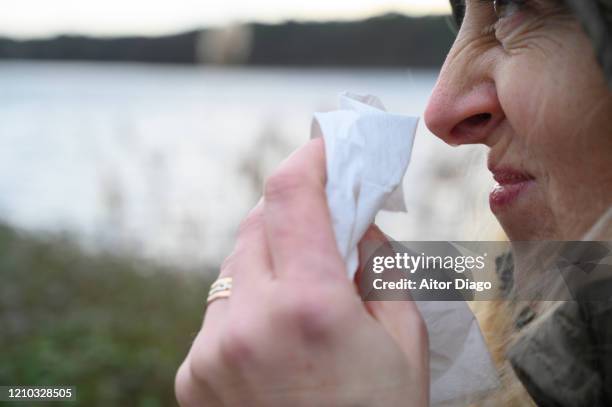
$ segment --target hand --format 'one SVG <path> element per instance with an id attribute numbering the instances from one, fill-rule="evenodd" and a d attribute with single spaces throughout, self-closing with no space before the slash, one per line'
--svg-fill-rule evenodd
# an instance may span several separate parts
<path id="1" fill-rule="evenodd" d="M 221 267 L 220 277 L 233 277 L 232 297 L 214 301 L 208 306 L 202 327 L 176 377 L 176 393 L 180 406 L 277 406 L 281 407 L 320 406 L 427 406 L 429 393 L 428 343 L 425 325 L 413 301 L 363 303 L 357 293 L 354 283 L 347 278 L 343 261 L 337 249 L 325 194 L 325 155 L 322 139 L 310 142 L 288 158 L 267 181 L 263 198 L 242 223 L 234 250 Z M 372 227 L 365 238 L 383 240 L 384 234 Z"/>

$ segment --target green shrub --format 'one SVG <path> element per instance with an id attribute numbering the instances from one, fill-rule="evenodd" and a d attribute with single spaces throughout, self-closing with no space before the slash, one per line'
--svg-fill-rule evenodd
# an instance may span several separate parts
<path id="1" fill-rule="evenodd" d="M 19 233 L 6 226 L 0 226 L 0 385 L 73 385 L 77 387 L 77 402 L 53 403 L 51 405 L 84 406 L 138 406 L 147 407 L 176 405 L 173 387 L 174 375 L 201 324 L 210 272 L 194 273 L 176 272 L 141 260 L 115 256 L 86 254 L 75 245 L 62 238 L 37 238 Z M 14 405 L 24 406 L 23 402 Z"/>

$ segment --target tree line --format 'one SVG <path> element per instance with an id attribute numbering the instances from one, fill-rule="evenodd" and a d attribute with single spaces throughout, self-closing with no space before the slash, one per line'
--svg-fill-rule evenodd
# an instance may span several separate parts
<path id="1" fill-rule="evenodd" d="M 219 30 L 201 29 L 168 36 L 150 37 L 99 38 L 83 36 L 60 36 L 46 39 L 18 40 L 0 37 L 0 59 L 71 60 L 104 61 L 124 61 L 154 63 L 175 63 L 182 64 L 215 63 L 263 66 L 320 66 L 433 67 L 440 66 L 455 37 L 447 16 L 412 17 L 398 14 L 388 14 L 364 20 L 344 22 L 300 22 L 290 21 L 279 24 L 265 24 L 257 23 L 242 25 L 238 35 L 220 35 Z"/>

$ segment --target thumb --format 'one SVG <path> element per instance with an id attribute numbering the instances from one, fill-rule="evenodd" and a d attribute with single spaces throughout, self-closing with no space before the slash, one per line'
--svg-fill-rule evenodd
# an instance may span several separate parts
<path id="1" fill-rule="evenodd" d="M 403 301 L 371 301 L 365 302 L 365 306 L 368 311 L 382 326 L 396 344 L 403 354 L 414 375 L 413 381 L 417 389 L 422 389 L 423 391 L 414 393 L 420 400 L 414 400 L 416 406 L 429 406 L 429 394 L 430 374 L 429 361 L 430 357 L 427 327 L 413 300 L 405 300 Z"/>
<path id="2" fill-rule="evenodd" d="M 395 254 L 391 241 L 376 225 L 371 225 L 359 244 L 360 265 L 356 278 L 357 284 L 364 300 L 364 305 L 369 314 L 380 323 L 397 344 L 410 361 L 411 365 L 420 367 L 414 372 L 423 372 L 424 376 L 419 378 L 426 384 L 429 380 L 429 356 L 428 335 L 425 323 L 415 303 L 410 296 L 407 290 L 401 290 L 401 297 L 389 293 L 385 299 L 385 294 L 378 293 L 372 296 L 366 290 L 372 288 L 372 271 L 368 264 L 374 255 L 379 256 L 391 256 Z M 398 274 L 391 270 L 389 274 L 394 276 L 383 280 L 392 282 Z M 372 301 L 368 297 L 377 299 Z M 379 274 L 376 278 L 383 275 Z"/>
<path id="3" fill-rule="evenodd" d="M 377 225 L 371 224 L 358 244 L 359 265 L 355 275 L 355 281 L 358 287 L 361 287 L 361 283 L 366 281 L 368 277 L 366 270 L 370 261 L 375 254 L 388 256 L 389 255 L 393 255 L 393 250 L 390 243 L 390 239 L 379 229 Z M 361 298 L 366 298 L 363 294 Z M 360 293 L 364 294 L 361 290 Z"/>

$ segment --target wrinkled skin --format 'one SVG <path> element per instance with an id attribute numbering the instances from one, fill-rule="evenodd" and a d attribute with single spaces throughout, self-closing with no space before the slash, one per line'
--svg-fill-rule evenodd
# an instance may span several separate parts
<path id="1" fill-rule="evenodd" d="M 606 210 L 612 206 L 612 94 L 608 89 L 589 40 L 576 20 L 557 1 L 532 0 L 521 6 L 511 6 L 498 17 L 491 5 L 480 1 L 468 0 L 465 18 L 455 43 L 446 60 L 425 115 L 426 124 L 435 135 L 452 145 L 480 143 L 490 147 L 489 164 L 526 172 L 535 178 L 533 185 L 509 205 L 493 210 L 511 240 L 579 240 Z"/>
<path id="2" fill-rule="evenodd" d="M 427 406 L 429 393 L 428 342 L 426 328 L 413 301 L 362 303 L 346 274 L 335 243 L 324 192 L 325 174 L 323 141 L 315 139 L 292 155 L 267 182 L 263 199 L 241 225 L 233 253 L 222 266 L 220 276 L 235 278 L 231 298 L 214 301 L 207 309 L 202 327 L 176 377 L 176 394 L 181 406 Z M 497 20 L 490 3 L 469 0 L 465 22 L 443 68 L 426 113 L 427 127 L 450 144 L 483 143 L 491 148 L 491 162 L 527 172 L 535 179 L 530 188 L 511 204 L 495 212 L 511 240 L 579 238 L 611 203 L 612 175 L 610 164 L 612 153 L 612 101 L 588 41 L 574 20 L 542 0 L 533 1 L 534 6 L 501 18 L 495 29 L 485 29 Z M 365 238 L 384 241 L 384 234 L 372 227 Z"/>
<path id="3" fill-rule="evenodd" d="M 250 213 L 241 226 L 234 251 L 221 268 L 221 277 L 233 276 L 234 282 L 231 298 L 214 301 L 207 309 L 203 325 L 176 377 L 176 394 L 181 406 L 279 406 L 424 406 L 428 404 L 429 359 L 427 330 L 413 301 L 363 303 L 352 281 L 347 278 L 344 264 L 336 245 L 325 194 L 325 162 L 323 141 L 319 139 L 310 142 L 291 156 L 267 181 L 264 198 Z M 386 237 L 373 226 L 366 235 L 366 239 L 384 242 Z"/>

